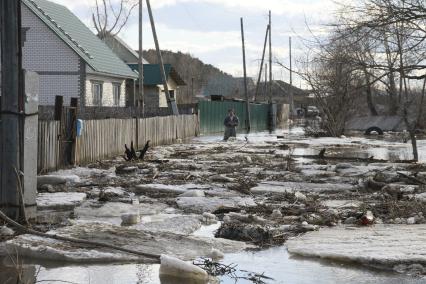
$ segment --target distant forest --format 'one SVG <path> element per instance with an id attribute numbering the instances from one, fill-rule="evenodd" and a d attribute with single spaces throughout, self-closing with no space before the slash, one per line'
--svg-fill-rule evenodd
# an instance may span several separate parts
<path id="1" fill-rule="evenodd" d="M 200 60 L 186 53 L 163 50 L 162 53 L 164 63 L 171 64 L 178 72 L 187 85 L 180 88 L 177 98 L 179 104 L 184 104 L 196 102 L 195 96 L 199 96 L 222 95 L 227 97 L 236 96 L 242 91 L 241 79 L 232 76 L 209 64 L 205 64 Z M 158 63 L 157 56 L 155 50 L 151 49 L 144 52 L 144 58 L 154 64 Z"/>

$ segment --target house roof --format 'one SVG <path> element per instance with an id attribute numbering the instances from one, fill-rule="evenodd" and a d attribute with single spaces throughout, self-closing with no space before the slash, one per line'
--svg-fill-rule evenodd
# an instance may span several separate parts
<path id="1" fill-rule="evenodd" d="M 129 64 L 137 64 L 139 59 L 139 54 L 129 46 L 126 42 L 116 35 L 115 36 L 111 35 L 107 35 L 103 40 L 116 54 L 116 55 L 126 63 Z M 149 62 L 144 58 L 142 58 L 143 62 L 143 64 L 149 64 Z"/>
<path id="2" fill-rule="evenodd" d="M 44 0 L 23 0 L 24 4 L 39 18 L 62 40 L 72 49 L 95 71 L 107 75 L 118 76 L 128 78 L 136 78 L 137 76 L 123 61 L 119 59 L 109 47 L 103 42 L 76 16 L 64 6 Z"/>
<path id="3" fill-rule="evenodd" d="M 162 83 L 162 79 L 161 75 L 160 66 L 159 64 L 144 64 L 143 66 L 144 78 L 144 85 L 150 86 L 153 85 L 161 85 Z M 166 72 L 166 78 L 169 79 L 169 77 L 175 81 L 178 86 L 182 86 L 187 85 L 172 66 L 171 64 L 164 64 L 165 74 Z M 137 64 L 129 64 L 130 68 L 131 68 L 135 71 L 137 71 L 139 65 Z"/>

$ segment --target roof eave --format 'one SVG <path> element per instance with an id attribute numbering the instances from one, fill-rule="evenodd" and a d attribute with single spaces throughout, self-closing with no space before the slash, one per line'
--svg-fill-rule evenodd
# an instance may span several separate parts
<path id="1" fill-rule="evenodd" d="M 55 33 L 66 45 L 70 48 L 82 59 L 90 66 L 93 70 L 98 71 L 95 66 L 91 63 L 87 55 L 82 52 L 81 50 L 74 46 L 74 44 L 70 44 L 67 39 L 62 36 L 62 34 L 52 27 L 51 23 L 45 18 L 43 14 L 40 13 L 33 3 L 27 3 L 30 1 L 26 0 L 23 0 L 23 2 L 26 6 L 28 8 L 44 23 L 45 23 L 47 27 Z"/>
<path id="2" fill-rule="evenodd" d="M 133 79 L 135 80 L 139 77 L 135 74 L 134 76 L 120 74 L 110 73 L 94 70 L 95 71 L 94 74 L 105 76 L 111 77 L 115 77 L 125 79 Z"/>

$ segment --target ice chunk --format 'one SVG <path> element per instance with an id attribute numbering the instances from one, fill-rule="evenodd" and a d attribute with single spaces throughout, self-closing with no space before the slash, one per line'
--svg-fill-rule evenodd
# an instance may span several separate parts
<path id="1" fill-rule="evenodd" d="M 189 184 L 181 185 L 177 185 L 155 184 L 143 184 L 141 185 L 137 185 L 135 188 L 135 192 L 140 193 L 163 193 L 179 195 L 187 192 L 191 190 L 200 190 L 207 189 L 210 187 L 203 185 Z"/>
<path id="2" fill-rule="evenodd" d="M 426 250 L 426 225 L 411 225 L 409 226 L 405 225 L 376 225 L 372 227 L 359 227 L 349 230 L 343 227 L 324 228 L 318 231 L 308 233 L 298 238 L 288 240 L 286 244 L 289 252 L 295 254 L 304 256 L 325 258 L 325 259 L 355 262 L 368 265 L 390 269 L 399 264 L 406 264 L 417 263 L 426 264 L 426 256 L 424 253 Z"/>
<path id="3" fill-rule="evenodd" d="M 14 230 L 11 229 L 6 226 L 0 226 L 0 235 L 6 236 L 10 236 L 14 235 L 15 231 L 14 233 Z"/>
<path id="4" fill-rule="evenodd" d="M 257 186 L 251 189 L 252 194 L 276 193 L 293 192 L 299 191 L 306 192 L 338 192 L 354 190 L 357 188 L 349 184 L 345 184 L 341 183 L 337 184 L 327 183 L 319 183 L 297 182 L 262 182 Z"/>
<path id="5" fill-rule="evenodd" d="M 207 272 L 200 268 L 192 264 L 183 261 L 174 257 L 169 256 L 165 255 L 161 255 L 160 276 L 166 276 L 179 278 L 185 281 L 184 279 L 197 280 L 206 281 L 208 280 L 208 276 Z"/>
<path id="6" fill-rule="evenodd" d="M 86 199 L 86 193 L 70 192 L 57 192 L 55 193 L 42 193 L 38 194 L 36 201 L 39 209 L 60 209 L 64 210 L 71 209 L 79 205 Z"/>
<path id="7" fill-rule="evenodd" d="M 52 175 L 46 175 L 38 176 L 37 179 L 37 187 L 47 184 L 51 185 L 55 185 L 64 184 L 68 182 L 73 183 L 78 183 L 81 181 L 79 176 L 71 174 L 67 175 L 54 175 L 50 174 Z"/>
<path id="8" fill-rule="evenodd" d="M 121 216 L 123 226 L 124 225 L 133 225 L 138 223 L 140 219 L 140 217 L 138 213 L 126 213 Z"/>
<path id="9" fill-rule="evenodd" d="M 155 232 L 143 231 L 128 227 L 116 226 L 106 223 L 84 222 L 78 222 L 77 224 L 60 228 L 47 233 L 111 244 L 124 248 L 158 255 L 167 254 L 185 260 L 190 260 L 208 254 L 213 247 L 226 253 L 239 251 L 248 247 L 245 243 L 215 238 L 207 238 L 192 236 L 187 236 L 179 234 L 166 232 Z M 151 263 L 155 260 L 100 247 L 81 247 L 81 245 L 68 242 L 59 241 L 25 234 L 17 237 L 6 242 L 7 250 L 17 252 L 20 256 L 57 261 L 63 261 L 83 263 L 98 262 L 137 261 L 144 263 Z"/>
<path id="10" fill-rule="evenodd" d="M 179 195 L 181 197 L 204 197 L 205 195 L 204 191 L 200 190 L 192 190 L 185 192 Z"/>
<path id="11" fill-rule="evenodd" d="M 213 259 L 214 260 L 218 260 L 224 258 L 224 253 L 218 250 L 213 248 L 211 251 L 211 253 L 207 256 Z"/>
<path id="12" fill-rule="evenodd" d="M 179 208 L 184 210 L 184 211 L 203 214 L 201 213 L 205 212 L 213 212 L 219 209 L 224 208 L 231 208 L 252 207 L 256 205 L 253 199 L 248 197 L 230 197 L 232 196 L 224 198 L 216 197 L 181 197 L 177 198 L 176 202 Z"/>

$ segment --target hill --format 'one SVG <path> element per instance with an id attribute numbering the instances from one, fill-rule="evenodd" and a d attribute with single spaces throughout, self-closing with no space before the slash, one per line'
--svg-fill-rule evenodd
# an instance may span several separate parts
<path id="1" fill-rule="evenodd" d="M 206 64 L 199 59 L 194 57 L 187 53 L 177 52 L 173 52 L 165 49 L 162 53 L 164 63 L 172 64 L 187 85 L 180 88 L 178 95 L 178 103 L 181 104 L 192 103 L 196 101 L 196 97 L 206 97 L 212 95 L 221 95 L 231 97 L 242 92 L 241 78 L 235 78 L 210 64 Z M 151 63 L 158 63 L 157 56 L 155 50 L 152 49 L 144 51 L 143 57 Z"/>

